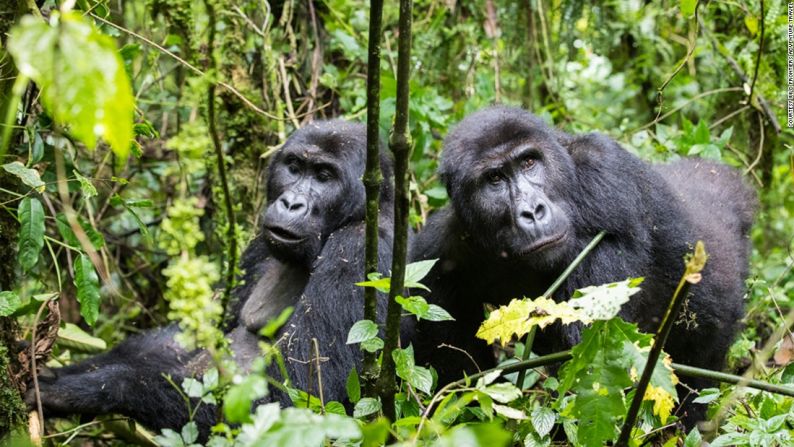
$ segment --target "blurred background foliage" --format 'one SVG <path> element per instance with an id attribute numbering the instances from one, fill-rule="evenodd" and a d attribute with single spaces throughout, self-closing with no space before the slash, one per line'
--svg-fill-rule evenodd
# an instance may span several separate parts
<path id="1" fill-rule="evenodd" d="M 196 239 L 182 242 L 218 268 L 201 267 L 216 274 L 222 264 L 226 220 L 205 120 L 207 81 L 218 80 L 217 114 L 243 245 L 256 232 L 267 160 L 294 128 L 313 120 L 339 116 L 364 121 L 368 4 L 365 0 L 216 0 L 219 24 L 216 39 L 217 72 L 208 70 L 207 15 L 200 0 L 77 0 L 76 9 L 116 41 L 136 98 L 134 156 L 123 167 L 107 149 L 92 151 L 61 133 L 38 103 L 36 87 L 27 88 L 22 97 L 21 127 L 15 128 L 3 163 L 18 161 L 39 173 L 47 192 L 44 209 L 47 235 L 67 244 L 50 243 L 35 266 L 25 272 L 8 258 L 0 268 L 1 290 L 16 288 L 24 306 L 38 308 L 35 295 L 61 290 L 60 315 L 110 344 L 167 320 L 167 282 L 170 243 L 174 234 Z M 794 216 L 792 130 L 786 127 L 786 13 L 783 1 L 759 1 L 722 1 L 416 0 L 414 6 L 410 123 L 414 146 L 412 157 L 412 223 L 419 229 L 429 212 L 447 202 L 446 193 L 435 173 L 442 140 L 448 129 L 468 113 L 496 102 L 522 106 L 569 132 L 605 132 L 645 160 L 664 161 L 687 155 L 719 159 L 745 172 L 747 180 L 759 190 L 760 202 L 748 289 L 746 327 L 731 352 L 730 367 L 741 372 L 794 304 Z M 87 232 L 103 242 L 94 243 L 109 281 L 100 291 L 102 308 L 92 329 L 81 319 L 72 267 L 80 255 L 69 244 L 68 226 L 58 224 L 61 209 L 53 147 L 65 153 L 66 173 L 77 172 L 95 186 L 95 194 L 88 192 L 76 174 L 69 175 L 68 196 Z M 385 139 L 394 113 L 398 2 L 386 2 L 384 13 L 381 126 Z M 0 174 L 0 251 L 16 251 L 17 205 L 31 191 L 9 172 Z M 0 9 L 0 40 L 27 9 L 24 2 L 6 2 Z M 4 49 L 0 61 L 0 100 L 8 102 L 16 69 Z M 170 207 L 199 207 L 194 216 L 162 225 Z M 59 342 L 54 352 L 54 363 L 65 362 L 78 352 Z M 794 342 L 780 347 L 774 360 L 785 365 L 794 353 Z M 36 2 L 46 18 L 61 5 L 57 0 Z M 14 323 L 2 318 L 4 329 L 18 329 Z"/>

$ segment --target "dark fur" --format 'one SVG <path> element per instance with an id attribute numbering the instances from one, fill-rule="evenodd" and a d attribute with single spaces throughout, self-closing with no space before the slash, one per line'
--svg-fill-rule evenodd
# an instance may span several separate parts
<path id="1" fill-rule="evenodd" d="M 412 248 L 412 260 L 440 258 L 424 283 L 432 290 L 428 299 L 448 310 L 457 320 L 443 323 L 420 322 L 414 338 L 418 361 L 436 366 L 442 384 L 476 371 L 472 361 L 461 352 L 439 346 L 442 342 L 467 350 L 483 369 L 493 366 L 494 356 L 485 342 L 474 337 L 483 316 L 483 303 L 506 304 L 511 298 L 538 297 L 597 233 L 606 229 L 606 236 L 553 295 L 556 300 L 566 300 L 577 288 L 645 276 L 641 292 L 622 308 L 621 316 L 649 333 L 656 330 L 683 270 L 683 255 L 692 251 L 695 242 L 702 239 L 710 256 L 700 283 L 692 287 L 686 309 L 696 315 L 696 326 L 677 323 L 665 347 L 676 362 L 720 370 L 743 313 L 744 280 L 748 274 L 749 232 L 756 198 L 735 170 L 712 161 L 688 159 L 654 167 L 638 159 L 606 136 L 595 134 L 572 136 L 550 128 L 526 111 L 496 106 L 466 117 L 445 140 L 440 172 L 450 195 L 451 205 L 431 216 Z M 514 224 L 521 191 L 494 198 L 479 177 L 491 162 L 520 147 L 536 148 L 537 165 L 532 182 L 542 203 L 555 208 L 545 233 L 569 229 L 563 244 L 535 255 L 521 255 L 512 247 L 528 237 Z M 539 333 L 533 349 L 545 353 L 566 349 L 578 342 L 581 325 L 555 325 Z M 703 382 L 689 381 L 692 386 L 701 387 Z"/>
<path id="2" fill-rule="evenodd" d="M 263 229 L 243 254 L 244 284 L 237 288 L 229 313 L 227 333 L 237 364 L 246 370 L 259 354 L 259 329 L 288 305 L 294 306 L 294 313 L 275 338 L 286 360 L 287 369 L 294 387 L 317 394 L 316 372 L 310 379 L 308 361 L 314 357 L 312 338 L 318 338 L 320 356 L 326 358 L 321 365 L 324 401 L 346 401 L 346 379 L 351 368 L 360 364 L 361 354 L 358 345 L 345 345 L 348 329 L 363 316 L 363 289 L 353 285 L 364 278 L 363 256 L 365 195 L 361 182 L 365 163 L 366 135 L 364 126 L 337 120 L 310 125 L 294 133 L 272 160 L 269 169 L 268 196 Z M 121 413 L 153 429 L 181 428 L 188 420 L 186 404 L 162 374 L 170 374 L 177 385 L 186 377 L 202 375 L 208 364 L 206 351 L 185 352 L 173 339 L 178 329 L 174 325 L 130 338 L 109 352 L 55 371 L 55 376 L 41 379 L 40 386 L 45 415 Z M 382 222 L 380 226 L 379 259 L 382 273 L 386 273 L 391 261 L 392 224 L 390 215 L 393 199 L 390 161 L 384 154 L 381 165 L 385 179 L 381 191 Z M 285 167 L 287 154 L 298 155 L 309 171 L 309 163 L 324 157 L 336 166 L 335 177 L 329 181 L 305 180 L 309 176 L 292 174 Z M 304 213 L 279 210 L 277 202 L 285 191 L 296 191 L 305 196 L 308 211 Z M 266 230 L 267 226 L 278 226 L 307 237 L 304 243 L 283 245 Z M 203 404 L 196 417 L 204 437 L 215 420 L 216 408 Z M 289 397 L 271 387 L 269 399 L 291 406 Z M 380 299 L 379 315 L 385 315 L 385 301 Z M 280 380 L 277 368 L 273 367 L 267 371 Z M 29 404 L 36 402 L 32 392 L 28 396 Z"/>

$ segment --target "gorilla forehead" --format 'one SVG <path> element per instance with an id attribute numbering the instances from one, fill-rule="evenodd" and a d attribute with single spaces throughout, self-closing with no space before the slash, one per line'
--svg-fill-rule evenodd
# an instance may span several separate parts
<path id="1" fill-rule="evenodd" d="M 337 119 L 335 120 L 312 123 L 295 132 L 286 142 L 283 149 L 278 154 L 282 156 L 289 152 L 297 151 L 299 155 L 302 149 L 310 153 L 318 150 L 325 153 L 349 166 L 360 166 L 362 170 L 365 157 L 366 145 L 366 129 L 364 125 L 359 123 L 353 123 Z"/>
<path id="2" fill-rule="evenodd" d="M 519 108 L 503 106 L 493 106 L 474 113 L 465 118 L 453 129 L 445 140 L 440 169 L 441 175 L 449 180 L 473 174 L 472 167 L 486 166 L 488 162 L 506 156 L 513 150 L 523 144 L 529 144 L 539 152 L 543 158 L 554 159 L 555 170 L 566 171 L 566 167 L 572 167 L 571 161 L 561 146 L 569 142 L 570 136 L 546 125 L 544 121 L 532 114 Z"/>

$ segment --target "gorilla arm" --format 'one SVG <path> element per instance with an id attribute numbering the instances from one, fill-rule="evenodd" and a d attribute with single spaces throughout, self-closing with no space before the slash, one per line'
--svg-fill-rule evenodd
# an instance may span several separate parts
<path id="1" fill-rule="evenodd" d="M 58 369 L 55 377 L 40 376 L 39 381 L 40 395 L 44 411 L 47 416 L 57 416 L 75 414 L 94 415 L 116 413 L 131 417 L 148 427 L 180 429 L 189 420 L 188 409 L 180 393 L 163 375 L 169 374 L 173 382 L 179 386 L 185 377 L 184 364 L 197 354 L 185 352 L 173 339 L 178 330 L 176 324 L 129 338 L 108 352 L 67 367 Z M 195 418 L 201 428 L 207 428 L 214 423 L 214 411 L 209 406 L 201 406 Z M 28 404 L 35 405 L 35 391 L 31 387 L 25 397 Z"/>

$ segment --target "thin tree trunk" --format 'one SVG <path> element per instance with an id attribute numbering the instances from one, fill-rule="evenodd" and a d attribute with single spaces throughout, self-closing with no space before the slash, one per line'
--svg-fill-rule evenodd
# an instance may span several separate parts
<path id="1" fill-rule="evenodd" d="M 380 166 L 379 139 L 380 95 L 380 73 L 381 35 L 383 0 L 371 0 L 370 7 L 369 39 L 368 46 L 367 101 L 367 152 L 365 173 L 363 179 L 366 195 L 365 275 L 378 271 L 378 250 L 379 194 L 382 177 Z M 373 396 L 374 386 L 378 376 L 377 353 L 365 352 L 361 375 L 365 396 Z M 377 290 L 368 286 L 365 290 L 364 307 L 364 318 L 373 321 L 377 321 Z"/>
<path id="2" fill-rule="evenodd" d="M 379 394 L 383 403 L 384 414 L 394 421 L 394 394 L 396 390 L 395 364 L 392 355 L 393 351 L 398 347 L 399 342 L 401 307 L 395 300 L 396 296 L 403 294 L 408 238 L 409 191 L 408 167 L 411 144 L 411 139 L 408 128 L 409 110 L 410 53 L 411 44 L 412 0 L 400 0 L 396 109 L 394 124 L 390 137 L 389 145 L 394 154 L 395 162 L 394 174 L 395 182 L 394 229 L 392 272 L 386 323 L 386 331 L 381 372 L 378 385 Z"/>

